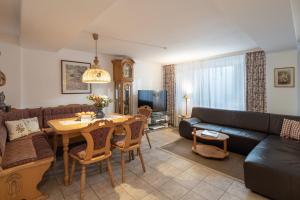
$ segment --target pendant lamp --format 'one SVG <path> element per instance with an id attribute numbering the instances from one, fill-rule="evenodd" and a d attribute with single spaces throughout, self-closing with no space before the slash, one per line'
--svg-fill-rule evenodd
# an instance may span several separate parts
<path id="1" fill-rule="evenodd" d="M 96 48 L 95 54 L 96 54 L 92 65 L 91 68 L 88 69 L 83 73 L 82 78 L 82 82 L 87 83 L 107 83 L 111 82 L 111 77 L 108 71 L 107 71 L 103 69 L 98 65 L 99 63 L 98 57 L 97 54 L 97 46 L 98 34 L 94 33 L 93 34 L 93 39 L 95 40 Z"/>

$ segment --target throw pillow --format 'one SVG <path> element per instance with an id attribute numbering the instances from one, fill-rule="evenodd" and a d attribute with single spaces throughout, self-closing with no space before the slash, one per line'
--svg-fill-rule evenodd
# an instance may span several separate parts
<path id="1" fill-rule="evenodd" d="M 32 118 L 22 119 L 28 131 L 31 133 L 39 132 L 40 130 L 38 119 L 39 118 L 36 117 Z"/>
<path id="2" fill-rule="evenodd" d="M 293 121 L 291 128 L 290 137 L 291 138 L 296 140 L 300 140 L 300 122 L 298 121 Z"/>
<path id="3" fill-rule="evenodd" d="M 17 120 L 15 121 L 6 121 L 5 123 L 8 130 L 8 133 L 10 141 L 14 140 L 16 139 L 27 135 L 30 134 L 30 133 L 26 127 L 26 126 L 23 121 L 24 120 Z"/>
<path id="4" fill-rule="evenodd" d="M 280 136 L 285 138 L 289 138 L 290 137 L 291 127 L 292 129 L 293 120 L 285 119 L 284 118 L 283 123 Z"/>

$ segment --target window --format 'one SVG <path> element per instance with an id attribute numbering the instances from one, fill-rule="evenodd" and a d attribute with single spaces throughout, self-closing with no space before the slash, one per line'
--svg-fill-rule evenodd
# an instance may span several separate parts
<path id="1" fill-rule="evenodd" d="M 245 110 L 245 70 L 245 55 L 234 56 L 221 58 L 210 60 L 179 64 L 176 65 L 176 109 L 177 113 L 181 114 L 185 113 L 185 101 L 184 96 L 187 95 L 189 99 L 188 98 L 189 111 L 193 107 L 197 106 L 215 108 L 237 110 Z"/>

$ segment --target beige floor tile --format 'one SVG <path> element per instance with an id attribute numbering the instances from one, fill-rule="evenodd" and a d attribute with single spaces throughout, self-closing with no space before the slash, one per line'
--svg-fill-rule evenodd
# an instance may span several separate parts
<path id="1" fill-rule="evenodd" d="M 142 199 L 143 200 L 170 200 L 170 198 L 169 198 L 160 192 L 156 191 L 154 192 L 150 194 L 149 194 Z"/>
<path id="2" fill-rule="evenodd" d="M 205 198 L 200 196 L 198 193 L 191 191 L 190 192 L 183 196 L 184 197 L 180 200 L 207 200 Z"/>
<path id="3" fill-rule="evenodd" d="M 241 199 L 234 195 L 227 192 L 219 199 L 222 200 L 241 200 Z"/>
<path id="4" fill-rule="evenodd" d="M 105 161 L 103 164 L 103 172 L 101 175 L 97 164 L 90 165 L 87 169 L 86 189 L 85 190 L 89 200 L 99 199 L 104 200 L 118 200 L 122 199 L 135 200 L 155 200 L 160 199 L 164 200 L 177 199 L 191 200 L 195 199 L 202 200 L 217 199 L 226 200 L 230 199 L 235 200 L 242 199 L 264 199 L 264 198 L 246 189 L 244 184 L 229 180 L 218 173 L 198 163 L 191 162 L 160 149 L 161 146 L 176 140 L 180 137 L 176 129 L 169 128 L 156 131 L 150 133 L 152 149 L 149 148 L 147 141 L 144 137 L 142 143 L 142 149 L 143 155 L 146 165 L 146 173 L 143 173 L 139 158 L 135 156 L 135 160 L 128 162 L 128 155 L 124 156 L 126 160 L 125 169 L 126 178 L 125 183 L 121 184 L 120 152 L 115 149 L 111 158 L 116 187 L 112 188 L 110 180 L 107 173 L 107 167 Z M 75 199 L 79 199 L 80 183 L 79 185 L 80 175 L 79 165 L 77 165 L 76 172 L 73 184 L 69 186 L 64 186 L 63 183 L 64 170 L 62 157 L 58 157 L 54 167 L 50 168 L 40 186 L 41 191 L 49 194 L 49 199 L 54 200 Z M 227 190 L 227 193 L 221 189 Z"/>
<path id="5" fill-rule="evenodd" d="M 178 199 L 182 198 L 189 190 L 184 187 L 178 183 L 172 180 L 171 180 L 167 182 L 160 187 L 160 191 L 164 194 L 171 199 L 175 200 Z"/>
<path id="6" fill-rule="evenodd" d="M 203 197 L 209 200 L 216 200 L 220 198 L 224 193 L 224 191 L 218 188 L 203 181 L 195 187 L 192 191 L 193 191 L 197 193 Z"/>
<path id="7" fill-rule="evenodd" d="M 123 183 L 122 186 L 130 195 L 136 199 L 141 199 L 150 194 L 154 192 L 155 189 L 148 183 L 144 181 L 139 178 L 137 179 L 132 179 L 125 182 L 127 183 Z"/>
<path id="8" fill-rule="evenodd" d="M 240 198 L 240 199 L 249 200 L 262 200 L 267 199 L 263 197 L 250 191 L 250 190 L 246 188 L 244 184 L 236 181 L 234 181 L 232 185 L 231 185 L 227 191 L 227 192 L 236 196 Z"/>
<path id="9" fill-rule="evenodd" d="M 69 196 L 80 191 L 80 182 L 78 181 L 74 181 L 73 183 L 67 186 L 63 185 L 60 185 L 59 187 L 61 191 L 64 196 Z M 89 187 L 87 183 L 86 186 L 87 189 Z"/>
<path id="10" fill-rule="evenodd" d="M 84 195 L 84 199 L 89 200 L 99 200 L 98 196 L 95 193 L 92 189 L 88 188 L 85 191 Z M 80 200 L 80 192 L 77 192 L 77 193 L 67 196 L 65 196 L 65 200 Z"/>
<path id="11" fill-rule="evenodd" d="M 202 181 L 196 177 L 193 176 L 186 172 L 183 173 L 175 177 L 173 180 L 182 185 L 188 189 L 192 189 Z"/>
<path id="12" fill-rule="evenodd" d="M 233 182 L 233 180 L 225 176 L 218 174 L 211 174 L 205 178 L 204 181 L 219 188 L 223 190 L 227 190 Z"/>
<path id="13" fill-rule="evenodd" d="M 211 174 L 212 174 L 212 171 L 207 169 L 208 168 L 203 167 L 199 165 L 195 165 L 193 166 L 186 171 L 188 173 L 193 176 L 199 178 L 197 179 L 202 180 Z"/>
<path id="14" fill-rule="evenodd" d="M 192 162 L 187 161 L 183 159 L 177 158 L 171 157 L 173 158 L 168 159 L 167 162 L 167 163 L 180 170 L 184 170 L 183 171 L 188 169 L 194 165 Z"/>
<path id="15" fill-rule="evenodd" d="M 111 184 L 107 182 L 103 182 L 105 183 L 98 183 L 94 185 L 91 186 L 92 189 L 97 195 L 99 197 L 102 199 L 104 199 L 108 196 L 115 194 L 118 195 L 118 193 L 125 191 L 126 192 L 122 186 L 121 185 L 117 185 L 113 188 Z"/>

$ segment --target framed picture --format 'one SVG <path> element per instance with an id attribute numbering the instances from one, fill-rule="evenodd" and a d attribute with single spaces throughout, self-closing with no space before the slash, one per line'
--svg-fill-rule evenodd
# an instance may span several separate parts
<path id="1" fill-rule="evenodd" d="M 284 67 L 282 68 L 275 68 L 274 71 L 274 86 L 277 87 L 295 87 L 295 67 Z"/>
<path id="2" fill-rule="evenodd" d="M 82 82 L 82 76 L 86 69 L 90 68 L 91 64 L 90 63 L 80 62 L 75 61 L 61 60 L 61 93 L 64 94 L 90 94 L 91 92 L 91 84 L 85 83 Z"/>

